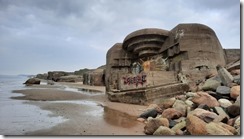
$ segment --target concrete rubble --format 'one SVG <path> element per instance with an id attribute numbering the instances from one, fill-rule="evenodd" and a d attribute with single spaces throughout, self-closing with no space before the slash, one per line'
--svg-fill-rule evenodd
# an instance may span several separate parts
<path id="1" fill-rule="evenodd" d="M 166 136 L 171 135 L 224 135 L 240 135 L 240 92 L 240 86 L 231 81 L 232 87 L 232 91 L 236 92 L 234 96 L 230 93 L 226 94 L 220 94 L 216 97 L 210 87 L 209 90 L 200 90 L 196 92 L 187 92 L 182 95 L 173 97 L 167 100 L 174 100 L 170 106 L 164 101 L 155 101 L 155 103 L 149 105 L 154 105 L 155 108 L 147 109 L 137 118 L 143 118 L 146 120 L 141 120 L 145 125 L 144 130 L 145 134 L 150 135 L 162 135 Z M 157 124 L 151 127 L 149 120 L 157 119 L 160 118 L 165 118 L 169 121 L 174 121 L 175 125 L 170 128 L 167 126 Z M 158 112 L 156 117 L 154 112 L 153 117 L 150 115 L 153 110 L 156 111 L 156 108 L 162 111 Z M 147 114 L 147 118 L 140 116 Z M 217 87 L 224 87 L 220 85 Z M 210 90 L 211 94 L 207 92 Z M 215 76 L 219 76 L 217 73 Z M 184 116 L 185 110 L 186 114 Z M 227 88 L 227 86 L 223 86 Z M 228 97 L 228 99 L 224 98 Z M 191 102 L 189 106 L 189 102 Z M 198 85 L 201 86 L 201 84 Z"/>

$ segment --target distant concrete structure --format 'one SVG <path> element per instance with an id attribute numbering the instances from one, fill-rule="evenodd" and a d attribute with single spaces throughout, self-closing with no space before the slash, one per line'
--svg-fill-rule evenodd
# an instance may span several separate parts
<path id="1" fill-rule="evenodd" d="M 133 32 L 125 37 L 123 43 L 117 43 L 108 50 L 106 58 L 105 82 L 108 98 L 112 101 L 137 104 L 145 104 L 160 97 L 167 97 L 177 95 L 189 90 L 194 90 L 199 80 L 204 80 L 209 74 L 217 74 L 216 67 L 217 65 L 226 66 L 226 58 L 225 53 L 214 31 L 210 28 L 201 24 L 178 24 L 176 27 L 169 31 L 161 29 L 151 28 L 143 29 Z"/>
<path id="2" fill-rule="evenodd" d="M 94 69 L 96 70 L 92 70 L 84 73 L 83 76 L 83 84 L 87 85 L 96 86 L 103 86 L 105 85 L 104 82 L 105 84 L 104 80 L 105 78 L 104 69 Z"/>
<path id="3" fill-rule="evenodd" d="M 234 62 L 240 60 L 240 53 L 241 53 L 240 49 L 224 49 L 225 54 L 226 56 L 226 58 L 227 62 L 226 60 L 227 64 L 228 64 L 232 62 Z"/>

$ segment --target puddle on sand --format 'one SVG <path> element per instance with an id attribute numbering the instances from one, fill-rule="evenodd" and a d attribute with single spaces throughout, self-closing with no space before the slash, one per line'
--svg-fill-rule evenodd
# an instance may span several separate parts
<path id="1" fill-rule="evenodd" d="M 81 91 L 91 93 L 91 94 L 96 93 L 104 93 L 101 91 L 91 89 L 79 88 L 78 87 L 78 91 Z"/>
<path id="2" fill-rule="evenodd" d="M 127 128 L 133 127 L 138 124 L 138 121 L 136 121 L 137 117 L 129 115 L 123 112 L 116 110 L 110 108 L 106 106 L 103 106 L 95 102 L 91 101 L 57 101 L 49 103 L 68 103 L 77 104 L 83 106 L 87 106 L 82 108 L 84 108 L 84 110 L 82 113 L 82 115 L 92 117 L 90 118 L 96 117 L 96 119 L 98 119 L 102 120 L 108 124 L 111 125 L 120 127 Z"/>
<path id="3" fill-rule="evenodd" d="M 109 107 L 104 107 L 104 112 L 103 117 L 106 122 L 111 125 L 118 126 L 126 128 L 129 128 L 134 126 L 138 124 L 137 120 L 136 122 L 136 117 L 134 116 L 129 115 L 125 113 L 112 109 L 108 108 Z"/>
<path id="4" fill-rule="evenodd" d="M 104 92 L 96 90 L 91 89 L 81 88 L 74 88 L 66 86 L 65 86 L 64 90 L 69 91 L 77 92 L 82 93 L 89 95 L 98 95 Z"/>

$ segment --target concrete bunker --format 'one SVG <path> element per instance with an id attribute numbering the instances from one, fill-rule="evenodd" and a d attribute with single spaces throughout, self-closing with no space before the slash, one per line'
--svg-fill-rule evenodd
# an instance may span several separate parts
<path id="1" fill-rule="evenodd" d="M 107 96 L 111 101 L 115 101 L 127 103 L 140 104 L 145 104 L 160 97 L 168 97 L 184 93 L 185 91 L 194 90 L 197 84 L 198 80 L 205 79 L 205 77 L 211 74 L 215 74 L 217 72 L 215 68 L 218 65 L 226 66 L 226 57 L 221 45 L 214 31 L 210 28 L 201 24 L 178 24 L 176 27 L 169 31 L 162 29 L 150 28 L 143 29 L 133 32 L 125 37 L 123 43 L 117 43 L 108 50 L 106 58 L 105 83 Z"/>

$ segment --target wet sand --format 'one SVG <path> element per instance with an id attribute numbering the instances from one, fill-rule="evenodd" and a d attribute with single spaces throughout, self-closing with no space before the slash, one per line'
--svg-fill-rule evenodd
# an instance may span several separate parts
<path id="1" fill-rule="evenodd" d="M 63 83 L 60 85 L 68 87 L 63 89 L 51 87 L 47 84 L 45 88 L 42 84 L 41 90 L 38 86 L 33 86 L 28 89 L 24 90 L 15 90 L 14 93 L 20 93 L 24 95 L 24 96 L 11 97 L 14 99 L 31 100 L 26 102 L 26 104 L 34 105 L 40 107 L 41 109 L 50 111 L 53 114 L 49 114 L 49 117 L 62 117 L 68 120 L 55 126 L 51 128 L 38 130 L 33 132 L 26 132 L 26 135 L 144 135 L 143 130 L 144 124 L 136 120 L 138 115 L 142 113 L 142 111 L 146 109 L 146 106 L 127 104 L 112 102 L 108 100 L 104 92 L 106 87 L 101 87 L 87 86 L 82 84 L 76 83 Z M 89 89 L 94 90 L 89 93 Z"/>

